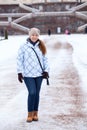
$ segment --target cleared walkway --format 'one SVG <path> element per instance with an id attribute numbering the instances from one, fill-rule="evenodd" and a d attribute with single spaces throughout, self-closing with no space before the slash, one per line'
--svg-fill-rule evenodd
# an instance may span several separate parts
<path id="1" fill-rule="evenodd" d="M 49 37 L 45 39 L 46 44 L 47 42 L 49 60 L 51 69 L 50 74 L 50 86 L 47 86 L 45 80 L 44 81 L 42 86 L 41 93 L 40 97 L 41 97 L 40 103 L 39 116 L 39 120 L 38 122 L 26 123 L 27 112 L 26 107 L 27 107 L 26 103 L 27 99 L 27 91 L 24 84 L 20 84 L 17 80 L 16 70 L 15 57 L 11 58 L 14 60 L 10 60 L 5 64 L 0 66 L 0 71 L 1 75 L 0 80 L 1 78 L 0 85 L 0 129 L 3 130 L 55 130 L 86 130 L 87 128 L 87 117 L 85 112 L 84 111 L 84 94 L 82 90 L 81 91 L 80 81 L 81 83 L 80 78 L 76 69 L 72 61 L 72 56 L 73 50 L 71 45 L 67 43 L 62 43 L 57 40 L 58 39 L 54 40 L 54 36 L 51 40 Z"/>

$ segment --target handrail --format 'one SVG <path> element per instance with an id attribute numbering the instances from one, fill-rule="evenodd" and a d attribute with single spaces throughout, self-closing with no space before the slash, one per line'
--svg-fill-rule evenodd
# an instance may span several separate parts
<path id="1" fill-rule="evenodd" d="M 87 7 L 87 2 L 84 2 L 86 3 L 82 3 L 81 5 L 78 5 L 67 10 L 69 10 L 76 11 L 85 7 L 86 5 Z"/>
<path id="2" fill-rule="evenodd" d="M 20 7 L 30 12 L 39 12 L 41 10 L 33 8 L 25 5 L 21 3 L 19 3 L 19 7 Z"/>
<path id="3" fill-rule="evenodd" d="M 87 24 L 85 24 L 81 26 L 79 27 L 78 27 L 77 31 L 79 32 L 84 31 L 84 30 L 87 26 Z"/>

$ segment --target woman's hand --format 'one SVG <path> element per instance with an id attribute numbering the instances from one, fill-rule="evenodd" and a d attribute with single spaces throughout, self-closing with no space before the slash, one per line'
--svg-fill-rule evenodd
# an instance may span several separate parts
<path id="1" fill-rule="evenodd" d="M 18 78 L 19 82 L 23 83 L 21 82 L 23 82 L 23 78 L 22 73 L 18 73 Z"/>
<path id="2" fill-rule="evenodd" d="M 49 78 L 49 76 L 48 72 L 45 72 L 45 70 L 42 74 L 43 78 Z"/>

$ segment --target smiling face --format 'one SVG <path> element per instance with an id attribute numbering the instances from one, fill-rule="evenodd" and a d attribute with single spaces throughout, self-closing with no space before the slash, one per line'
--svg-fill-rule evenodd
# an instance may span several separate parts
<path id="1" fill-rule="evenodd" d="M 32 42 L 36 42 L 38 40 L 39 36 L 40 35 L 34 34 L 33 33 L 30 37 L 30 38 Z"/>
<path id="2" fill-rule="evenodd" d="M 36 42 L 38 39 L 40 34 L 40 30 L 37 28 L 31 28 L 29 32 L 29 36 L 32 42 Z"/>

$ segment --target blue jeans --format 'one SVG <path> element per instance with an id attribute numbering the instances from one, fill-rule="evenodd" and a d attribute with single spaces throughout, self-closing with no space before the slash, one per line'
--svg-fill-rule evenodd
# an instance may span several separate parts
<path id="1" fill-rule="evenodd" d="M 28 112 L 37 111 L 38 111 L 39 101 L 39 95 L 42 81 L 43 78 L 41 77 L 31 78 L 33 77 L 24 77 L 24 81 L 26 85 L 28 92 Z"/>

